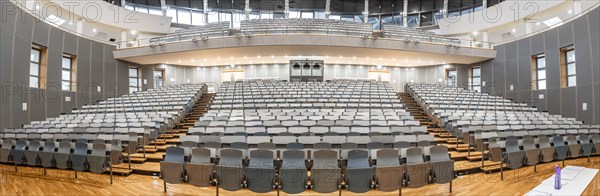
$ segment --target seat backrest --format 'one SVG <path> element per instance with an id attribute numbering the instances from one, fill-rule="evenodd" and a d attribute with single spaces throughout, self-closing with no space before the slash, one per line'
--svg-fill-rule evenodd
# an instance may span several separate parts
<path id="1" fill-rule="evenodd" d="M 384 143 L 378 142 L 370 142 L 366 144 L 368 150 L 369 149 L 380 149 L 384 148 Z"/>
<path id="2" fill-rule="evenodd" d="M 75 149 L 74 154 L 82 155 L 86 155 L 88 150 L 88 145 L 87 143 L 83 143 L 79 142 L 75 144 Z"/>
<path id="3" fill-rule="evenodd" d="M 166 148 L 166 153 L 163 161 L 168 162 L 180 163 L 184 163 L 185 159 L 184 149 L 181 147 L 173 146 L 171 146 Z"/>
<path id="4" fill-rule="evenodd" d="M 242 155 L 242 151 L 241 151 L 237 149 L 223 149 L 221 150 L 220 151 L 220 156 L 219 165 L 231 167 L 242 167 L 243 156 Z"/>
<path id="5" fill-rule="evenodd" d="M 338 152 L 333 150 L 318 150 L 314 152 L 314 155 L 313 159 L 314 161 L 313 168 L 320 169 L 332 169 L 332 166 L 336 166 L 337 169 L 338 163 L 337 165 Z"/>
<path id="6" fill-rule="evenodd" d="M 441 145 L 439 146 L 434 146 L 430 147 L 430 162 L 437 162 L 446 161 L 450 160 L 449 153 L 448 155 L 448 150 L 447 146 Z"/>
<path id="7" fill-rule="evenodd" d="M 563 146 L 565 145 L 563 139 L 563 137 L 561 136 L 556 136 L 554 137 L 553 138 L 553 145 L 556 146 Z"/>
<path id="8" fill-rule="evenodd" d="M 567 142 L 569 145 L 573 145 L 578 143 L 577 140 L 577 139 L 576 135 L 568 135 L 567 138 Z"/>
<path id="9" fill-rule="evenodd" d="M 581 134 L 580 136 L 579 134 L 579 139 L 580 143 L 585 144 L 591 143 L 590 142 L 589 135 L 585 134 Z"/>
<path id="10" fill-rule="evenodd" d="M 107 149 L 107 145 L 103 143 L 94 143 L 92 146 L 92 151 L 91 155 L 96 156 L 106 156 Z"/>
<path id="11" fill-rule="evenodd" d="M 523 141 L 522 140 L 524 150 L 531 150 L 536 148 L 535 146 L 534 139 L 530 137 L 528 138 L 524 138 Z"/>
<path id="12" fill-rule="evenodd" d="M 539 143 L 540 148 L 544 148 L 551 147 L 551 145 L 549 141 L 549 138 L 548 137 L 544 135 L 540 135 L 539 137 L 538 135 L 538 145 Z"/>
<path id="13" fill-rule="evenodd" d="M 515 152 L 519 151 L 519 149 L 518 140 L 516 138 L 512 137 L 513 138 L 507 138 L 506 143 L 505 141 L 506 152 Z"/>
<path id="14" fill-rule="evenodd" d="M 44 147 L 43 151 L 46 152 L 54 152 L 55 148 L 55 143 L 51 139 L 44 141 Z"/>
<path id="15" fill-rule="evenodd" d="M 59 146 L 58 152 L 61 153 L 70 153 L 71 147 L 71 143 L 69 142 L 61 142 L 60 141 Z"/>
<path id="16" fill-rule="evenodd" d="M 28 151 L 39 151 L 40 146 L 40 142 L 38 141 L 31 141 L 30 140 L 29 145 Z"/>
<path id="17" fill-rule="evenodd" d="M 349 149 L 351 150 L 356 149 L 358 148 L 358 144 L 350 142 L 346 142 L 341 144 L 341 149 Z"/>
<path id="18" fill-rule="evenodd" d="M 296 142 L 292 143 L 287 143 L 286 145 L 286 149 L 290 150 L 293 149 L 299 150 L 304 148 L 304 144 Z"/>
<path id="19" fill-rule="evenodd" d="M 368 168 L 370 167 L 369 160 L 369 152 L 365 150 L 352 150 L 348 152 L 348 159 L 347 168 Z"/>
<path id="20" fill-rule="evenodd" d="M 423 155 L 423 151 L 422 148 L 415 147 L 407 149 L 407 154 L 406 163 L 409 164 L 417 164 L 424 163 Z"/>
<path id="21" fill-rule="evenodd" d="M 319 143 L 315 143 L 313 146 L 313 149 L 330 149 L 332 148 L 332 144 L 331 143 L 323 142 L 317 142 Z"/>
<path id="22" fill-rule="evenodd" d="M 274 152 L 270 150 L 258 149 L 260 150 L 252 150 L 250 153 L 250 162 L 249 166 L 250 168 L 254 168 L 269 169 L 274 168 L 274 162 L 273 164 L 274 158 Z"/>
<path id="23" fill-rule="evenodd" d="M 192 148 L 192 156 L 190 162 L 191 163 L 211 163 L 211 153 L 210 149 L 197 147 L 196 148 Z"/>
<path id="24" fill-rule="evenodd" d="M 306 168 L 305 161 L 305 153 L 304 151 L 296 150 L 284 150 L 282 154 L 282 169 L 299 169 Z"/>
<path id="25" fill-rule="evenodd" d="M 377 154 L 377 166 L 396 166 L 400 165 L 399 158 L 399 153 L 397 149 L 387 148 L 385 149 L 381 149 L 376 152 Z"/>

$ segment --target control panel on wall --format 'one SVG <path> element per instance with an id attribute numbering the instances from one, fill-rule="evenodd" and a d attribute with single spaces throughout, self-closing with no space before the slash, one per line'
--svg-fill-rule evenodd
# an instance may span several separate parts
<path id="1" fill-rule="evenodd" d="M 324 69 L 324 61 L 320 60 L 290 60 L 290 81 L 296 81 L 294 82 L 303 81 L 323 81 Z"/>

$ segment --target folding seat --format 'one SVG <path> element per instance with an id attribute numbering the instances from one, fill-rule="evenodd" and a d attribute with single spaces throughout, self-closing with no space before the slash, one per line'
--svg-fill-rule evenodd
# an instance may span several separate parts
<path id="1" fill-rule="evenodd" d="M 550 142 L 548 137 L 544 135 L 540 135 L 542 136 L 538 136 L 538 145 L 542 152 L 541 158 L 541 162 L 550 162 L 554 160 L 556 150 L 555 147 L 551 146 Z"/>
<path id="2" fill-rule="evenodd" d="M 360 145 L 363 144 L 363 145 L 369 143 L 370 141 L 369 136 L 348 136 L 346 140 L 346 142 L 355 143 Z"/>
<path id="3" fill-rule="evenodd" d="M 265 133 L 266 133 L 266 128 L 264 127 L 246 127 L 246 132 L 249 134 L 255 134 L 260 132 Z"/>
<path id="4" fill-rule="evenodd" d="M 352 125 L 352 121 L 348 120 L 336 120 L 335 122 L 335 126 L 350 126 Z"/>
<path id="5" fill-rule="evenodd" d="M 578 142 L 577 137 L 576 135 L 568 135 L 567 138 L 567 144 L 569 148 L 569 157 L 572 158 L 576 158 L 580 156 L 581 152 L 581 146 Z"/>
<path id="6" fill-rule="evenodd" d="M 337 190 L 340 183 L 341 174 L 341 170 L 339 166 L 337 161 L 338 153 L 332 150 L 318 150 L 313 153 L 313 164 L 311 172 L 311 184 L 315 192 L 322 193 L 329 193 L 334 192 Z"/>
<path id="7" fill-rule="evenodd" d="M 240 189 L 245 186 L 244 181 L 244 170 L 242 152 L 236 149 L 222 149 L 220 152 L 220 157 L 219 163 L 216 167 L 216 183 L 217 187 L 230 191 L 235 191 Z"/>
<path id="8" fill-rule="evenodd" d="M 26 149 L 27 145 L 27 141 L 25 140 L 17 140 L 15 145 L 14 148 L 15 149 L 10 150 L 10 159 L 15 165 L 25 164 L 24 153 Z"/>
<path id="9" fill-rule="evenodd" d="M 322 137 L 322 141 L 325 142 L 333 144 L 341 144 L 346 142 L 346 137 L 340 136 L 331 136 L 325 135 Z"/>
<path id="10" fill-rule="evenodd" d="M 69 169 L 69 157 L 71 149 L 71 143 L 69 142 L 60 142 L 59 144 L 59 148 L 57 152 L 53 154 L 53 155 L 55 162 L 56 165 L 55 166 L 60 169 Z M 87 145 L 86 143 L 86 147 L 87 149 Z"/>
<path id="11" fill-rule="evenodd" d="M 451 183 L 455 175 L 454 172 L 454 160 L 450 159 L 447 146 L 434 146 L 430 148 L 430 163 L 432 171 L 432 181 L 439 184 Z"/>
<path id="12" fill-rule="evenodd" d="M 563 137 L 561 136 L 557 136 L 553 137 L 553 146 L 555 149 L 555 154 L 554 159 L 556 160 L 560 160 L 564 161 L 567 157 L 569 152 L 569 146 L 566 146 L 563 140 Z"/>
<path id="13" fill-rule="evenodd" d="M 335 126 L 337 127 L 333 127 L 329 128 L 332 130 L 330 130 L 331 132 L 342 133 L 346 133 L 350 132 L 350 127 L 341 127 Z"/>
<path id="14" fill-rule="evenodd" d="M 309 132 L 309 128 L 307 127 L 289 127 L 288 129 L 288 133 L 289 131 L 290 133 L 298 135 L 304 133 Z"/>
<path id="15" fill-rule="evenodd" d="M 282 132 L 287 132 L 287 129 L 284 127 L 268 127 L 267 129 L 267 133 L 272 134 L 278 134 Z"/>
<path id="16" fill-rule="evenodd" d="M 279 174 L 281 190 L 289 194 L 293 194 L 300 193 L 307 189 L 307 171 L 305 161 L 305 152 L 298 150 L 286 150 L 282 152 L 282 165 Z"/>
<path id="17" fill-rule="evenodd" d="M 391 127 L 391 133 L 406 134 L 411 134 L 410 127 Z"/>
<path id="18" fill-rule="evenodd" d="M 206 148 L 199 148 L 197 147 L 192 149 L 192 155 L 189 163 L 185 164 L 185 168 L 186 170 L 188 183 L 189 183 L 195 186 L 201 187 L 205 187 L 209 186 L 212 181 L 213 177 L 214 166 L 211 162 L 211 151 Z"/>
<path id="19" fill-rule="evenodd" d="M 590 142 L 590 140 L 589 135 L 585 134 L 581 134 L 580 136 L 579 134 L 579 142 L 581 146 L 581 155 L 589 158 L 590 157 L 594 148 L 594 144 Z"/>
<path id="20" fill-rule="evenodd" d="M 404 183 L 405 178 L 404 177 L 405 171 L 405 167 L 400 165 L 400 162 L 398 156 L 399 153 L 397 149 L 388 148 L 386 149 L 382 149 L 377 151 L 377 163 L 375 169 L 375 180 L 377 188 L 382 191 L 387 192 L 393 191 L 400 190 Z"/>
<path id="21" fill-rule="evenodd" d="M 522 167 L 525 157 L 525 152 L 520 150 L 516 136 L 510 136 L 512 137 L 508 137 L 505 143 L 506 148 L 506 155 L 508 167 L 512 169 L 516 169 Z"/>
<path id="22" fill-rule="evenodd" d="M 55 166 L 54 152 L 55 150 L 55 143 L 51 140 L 47 140 L 44 142 L 44 146 L 43 150 L 38 152 L 39 159 L 41 164 L 44 168 L 45 169 L 46 168 Z M 70 152 L 70 145 L 69 143 L 68 149 Z"/>
<path id="23" fill-rule="evenodd" d="M 334 119 L 332 120 L 318 120 L 316 126 L 334 126 L 335 122 L 333 121 L 338 119 Z"/>
<path id="24" fill-rule="evenodd" d="M 356 133 L 363 134 L 369 134 L 370 130 L 369 131 L 369 127 L 351 127 L 351 131 Z"/>
<path id="25" fill-rule="evenodd" d="M 248 136 L 247 139 L 247 143 L 251 145 L 256 145 L 260 143 L 264 143 L 265 142 L 270 143 L 271 138 L 268 136 Z"/>
<path id="26" fill-rule="evenodd" d="M 295 143 L 297 139 L 297 137 L 295 136 L 273 136 L 272 139 L 274 144 L 279 145 L 284 145 L 288 143 Z"/>
<path id="27" fill-rule="evenodd" d="M 40 150 L 40 141 L 31 141 L 30 140 L 28 149 L 24 152 L 25 160 L 26 160 L 26 164 L 30 166 L 36 166 L 40 163 L 40 159 L 38 155 L 38 151 Z"/>
<path id="28" fill-rule="evenodd" d="M 87 155 L 87 162 L 89 166 L 89 170 L 94 173 L 100 174 L 105 172 L 111 163 L 107 162 L 109 161 L 109 157 L 107 155 L 107 144 L 101 143 L 94 143 L 92 147 L 92 151 L 90 155 Z"/>
<path id="29" fill-rule="evenodd" d="M 163 180 L 164 191 L 166 192 L 167 187 L 166 185 L 167 183 L 172 184 L 177 184 L 182 182 L 184 178 L 184 166 L 185 160 L 184 149 L 180 147 L 175 146 L 167 147 L 165 155 L 163 161 L 160 162 L 160 176 Z"/>
<path id="30" fill-rule="evenodd" d="M 275 172 L 274 161 L 275 159 L 274 152 L 269 150 L 254 150 L 250 152 L 250 161 L 249 165 L 246 169 L 247 185 L 248 189 L 254 192 L 261 193 L 267 193 L 274 189 L 276 184 L 275 177 Z"/>
<path id="31" fill-rule="evenodd" d="M 420 148 L 416 148 L 415 147 L 407 149 L 406 154 L 407 152 L 406 161 L 406 175 L 407 187 L 415 188 L 423 186 L 427 184 L 428 182 L 430 167 L 431 167 L 429 163 L 425 163 L 423 157 L 423 150 Z"/>
<path id="32" fill-rule="evenodd" d="M 75 149 L 73 153 L 69 154 L 69 158 L 71 165 L 71 169 L 75 170 L 76 171 L 82 171 L 87 170 L 89 165 L 88 166 L 87 158 L 88 144 L 86 143 L 77 142 L 75 145 Z"/>
<path id="33" fill-rule="evenodd" d="M 536 148 L 534 140 L 532 137 L 527 137 L 523 139 L 523 148 L 525 152 L 525 159 L 524 164 L 527 165 L 532 165 L 536 166 L 540 161 L 541 153 L 541 149 Z M 535 166 L 534 169 L 536 168 Z"/>
<path id="34" fill-rule="evenodd" d="M 363 193 L 368 191 L 374 187 L 374 180 L 375 170 L 370 165 L 369 156 L 369 152 L 365 150 L 352 150 L 348 152 L 348 163 L 345 174 L 344 179 L 346 187 L 350 192 L 359 193 Z"/>
<path id="35" fill-rule="evenodd" d="M 281 121 L 281 125 L 284 126 L 289 127 L 296 126 L 300 126 L 299 122 L 294 120 L 284 120 L 286 121 Z M 266 125 L 264 126 L 268 126 L 270 125 Z"/>

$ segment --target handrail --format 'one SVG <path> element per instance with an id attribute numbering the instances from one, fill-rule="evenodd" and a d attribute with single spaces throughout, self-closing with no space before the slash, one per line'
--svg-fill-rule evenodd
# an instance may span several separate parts
<path id="1" fill-rule="evenodd" d="M 517 37 L 516 37 L 499 42 L 496 43 L 492 46 L 496 46 L 501 45 L 519 40 L 543 33 L 550 30 L 563 25 L 564 24 L 571 22 L 578 18 L 587 14 L 600 6 L 600 2 L 596 2 L 596 3 L 587 9 L 564 20 L 560 23 L 552 26 L 548 26 L 533 32 Z"/>

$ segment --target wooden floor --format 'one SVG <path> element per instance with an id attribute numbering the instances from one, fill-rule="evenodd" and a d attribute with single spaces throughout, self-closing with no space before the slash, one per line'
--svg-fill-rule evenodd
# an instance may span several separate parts
<path id="1" fill-rule="evenodd" d="M 93 174 L 86 172 L 78 174 L 78 178 L 74 179 L 74 171 L 52 169 L 44 176 L 41 169 L 23 166 L 19 167 L 19 171 L 15 173 L 13 165 L 0 165 L 0 195 L 215 195 L 215 187 L 203 188 L 195 187 L 188 184 L 169 185 L 168 194 L 163 193 L 163 182 L 156 177 L 134 174 L 126 177 L 120 176 L 115 176 L 113 185 L 109 184 L 109 176 Z M 553 172 L 553 166 L 561 162 L 543 164 L 538 166 L 538 172 L 534 173 L 532 167 L 525 167 L 520 169 L 504 171 L 505 180 L 500 182 L 500 172 L 490 174 L 480 173 L 460 176 L 454 180 L 452 194 L 448 193 L 449 184 L 433 184 L 418 188 L 406 188 L 402 190 L 402 195 L 523 195 L 536 186 L 543 180 L 551 176 Z M 587 163 L 587 159 L 583 158 L 565 161 L 567 165 L 574 165 L 600 169 L 600 157 L 593 157 L 591 163 Z M 598 175 L 585 191 L 583 195 L 600 195 L 600 180 Z M 374 190 L 364 194 L 354 194 L 344 190 L 341 195 L 397 195 L 397 192 L 383 192 Z M 232 192 L 221 190 L 219 195 L 262 195 L 246 190 Z M 308 191 L 298 195 L 324 195 Z M 275 191 L 264 195 L 276 195 Z M 337 192 L 329 195 L 337 195 Z"/>

